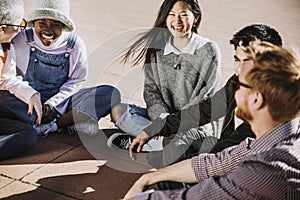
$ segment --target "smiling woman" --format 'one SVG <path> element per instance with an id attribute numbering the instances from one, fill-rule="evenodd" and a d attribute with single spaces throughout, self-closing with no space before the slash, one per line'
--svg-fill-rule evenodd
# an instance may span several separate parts
<path id="1" fill-rule="evenodd" d="M 133 43 L 123 57 L 124 64 L 132 58 L 135 65 L 144 61 L 144 73 L 145 77 L 144 86 L 144 99 L 148 108 L 143 108 L 130 104 L 120 104 L 112 108 L 112 119 L 119 128 L 127 134 L 117 133 L 111 136 L 108 140 L 108 146 L 116 145 L 122 149 L 133 151 L 137 146 L 137 152 L 144 151 L 155 151 L 162 150 L 163 146 L 162 139 L 165 144 L 169 143 L 168 139 L 161 137 L 156 140 L 151 140 L 150 143 L 144 144 L 149 139 L 142 136 L 142 130 L 149 125 L 157 118 L 163 118 L 167 115 L 172 114 L 199 102 L 203 99 L 212 96 L 219 88 L 221 80 L 221 55 L 219 47 L 215 42 L 198 34 L 198 29 L 201 19 L 201 10 L 197 0 L 164 0 L 160 8 L 153 27 Z M 182 134 L 182 137 L 192 137 L 201 140 L 209 134 L 215 134 L 208 124 L 208 128 L 203 126 L 192 129 L 187 132 Z M 164 166 L 173 162 L 184 152 L 173 152 L 173 156 L 167 157 Z M 174 151 L 178 149 L 174 141 Z M 177 139 L 182 141 L 182 138 Z"/>
<path id="2" fill-rule="evenodd" d="M 74 33 L 75 25 L 70 16 L 70 4 L 68 0 L 32 0 L 32 9 L 25 18 L 28 20 L 28 29 L 22 31 L 13 39 L 17 57 L 16 62 L 24 81 L 25 80 L 35 90 L 42 104 L 42 111 L 30 113 L 28 114 L 26 105 L 18 101 L 11 95 L 7 94 L 1 97 L 3 98 L 0 108 L 6 108 L 5 112 L 1 112 L 0 116 L 8 116 L 15 118 L 33 126 L 39 136 L 45 137 L 50 133 L 58 132 L 60 130 L 65 129 L 70 133 L 81 133 L 89 135 L 94 135 L 98 133 L 98 120 L 103 117 L 109 114 L 111 107 L 120 102 L 120 94 L 113 86 L 105 85 L 87 88 L 81 88 L 86 79 L 88 67 L 86 48 L 82 39 Z M 37 115 L 41 117 L 41 124 L 34 124 Z"/>

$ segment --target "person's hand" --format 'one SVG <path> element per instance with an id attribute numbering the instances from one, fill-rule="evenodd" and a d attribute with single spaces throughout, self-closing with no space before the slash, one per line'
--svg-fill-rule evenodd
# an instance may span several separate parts
<path id="1" fill-rule="evenodd" d="M 124 200 L 127 200 L 134 199 L 135 196 L 140 193 L 144 191 L 144 189 L 148 186 L 148 182 L 146 176 L 147 178 L 147 174 L 144 175 L 138 179 L 126 194 L 124 198 Z"/>
<path id="2" fill-rule="evenodd" d="M 42 113 L 42 107 L 39 93 L 34 93 L 36 94 L 32 95 L 29 101 L 28 106 L 28 115 L 31 115 L 33 110 L 34 108 L 37 114 L 36 125 L 41 124 L 42 115 L 43 111 Z"/>
<path id="3" fill-rule="evenodd" d="M 135 160 L 135 158 L 133 154 L 134 149 L 135 150 L 139 153 L 142 149 L 143 145 L 149 140 L 149 137 L 144 131 L 135 138 L 133 140 L 129 148 L 129 151 L 131 159 Z"/>
<path id="4" fill-rule="evenodd" d="M 42 123 L 50 123 L 57 115 L 57 113 L 53 106 L 49 104 L 44 104 L 43 106 L 43 110 Z"/>

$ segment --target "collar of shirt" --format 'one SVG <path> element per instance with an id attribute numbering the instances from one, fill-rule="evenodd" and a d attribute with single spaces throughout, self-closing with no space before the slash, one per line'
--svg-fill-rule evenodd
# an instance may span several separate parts
<path id="1" fill-rule="evenodd" d="M 299 134 L 299 128 L 300 118 L 298 117 L 291 121 L 282 124 L 276 127 L 257 140 L 253 140 L 255 141 L 250 144 L 250 147 L 253 153 L 258 153 L 267 150 L 271 148 L 287 137 L 294 134 Z"/>
<path id="2" fill-rule="evenodd" d="M 3 57 L 4 57 L 4 51 L 2 45 L 0 45 L 0 56 Z"/>
<path id="3" fill-rule="evenodd" d="M 3 64 L 7 63 L 6 62 L 6 61 L 8 54 L 8 50 L 10 50 L 10 43 L 6 43 L 3 45 L 2 43 L 0 46 L 0 57 L 2 60 Z"/>
<path id="4" fill-rule="evenodd" d="M 193 55 L 195 52 L 197 48 L 197 43 L 195 42 L 197 35 L 198 34 L 192 33 L 192 36 L 187 46 L 183 48 L 182 52 L 181 52 L 172 45 L 172 41 L 171 43 L 173 37 L 171 36 L 167 42 L 164 49 L 164 55 L 167 55 L 173 53 L 178 55 L 183 53 L 188 54 L 189 54 Z"/>

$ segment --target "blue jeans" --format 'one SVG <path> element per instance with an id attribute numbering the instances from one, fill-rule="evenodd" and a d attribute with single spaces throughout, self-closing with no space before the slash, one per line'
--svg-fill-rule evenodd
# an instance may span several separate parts
<path id="1" fill-rule="evenodd" d="M 147 110 L 148 109 L 143 108 L 133 105 L 127 105 L 127 109 L 126 111 L 116 123 L 116 126 L 129 135 L 136 137 L 137 136 L 141 133 L 141 131 L 152 123 L 148 115 Z M 142 151 L 147 151 L 149 152 L 154 151 L 158 151 L 162 150 L 162 145 L 163 137 L 160 137 L 156 140 L 152 139 L 150 140 L 143 146 Z"/>
<path id="2" fill-rule="evenodd" d="M 97 121 L 102 117 L 104 117 L 110 113 L 112 107 L 120 102 L 120 94 L 118 90 L 112 86 L 106 85 L 100 86 L 82 89 L 69 98 L 70 100 L 67 107 L 67 112 L 72 110 L 76 110 L 82 113 L 87 115 L 91 118 Z M 34 125 L 36 119 L 36 115 L 35 110 L 31 116 L 28 116 L 27 109 L 28 111 L 28 105 L 7 91 L 0 91 L 0 117 L 5 118 L 22 121 L 27 124 Z M 74 117 L 76 121 L 76 116 L 74 116 Z"/>
<path id="3" fill-rule="evenodd" d="M 75 94 L 71 97 L 67 107 L 67 112 L 71 111 L 72 110 L 76 110 L 88 116 L 96 121 L 101 120 L 99 119 L 106 116 L 111 113 L 111 108 L 116 105 L 120 103 L 121 100 L 120 93 L 117 89 L 112 86 L 108 85 L 103 85 L 99 86 L 90 88 L 84 88 L 80 90 Z M 74 116 L 74 120 L 76 120 L 76 116 Z"/>
<path id="4" fill-rule="evenodd" d="M 0 160 L 6 159 L 17 156 L 22 153 L 28 149 L 34 144 L 36 143 L 37 139 L 37 135 L 35 129 L 30 126 L 19 121 L 12 120 L 8 119 L 0 118 Z"/>

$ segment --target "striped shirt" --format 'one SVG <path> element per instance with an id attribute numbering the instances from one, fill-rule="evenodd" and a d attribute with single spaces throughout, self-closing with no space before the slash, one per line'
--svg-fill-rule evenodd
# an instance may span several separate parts
<path id="1" fill-rule="evenodd" d="M 147 195 L 149 199 L 300 199 L 300 146 L 299 117 L 275 128 L 257 140 L 251 139 L 247 139 L 239 145 L 227 149 L 217 154 L 202 154 L 192 159 L 192 165 L 196 176 L 200 182 L 191 188 L 168 191 L 158 191 Z M 142 195 L 138 195 L 136 199 L 148 199 Z"/>

